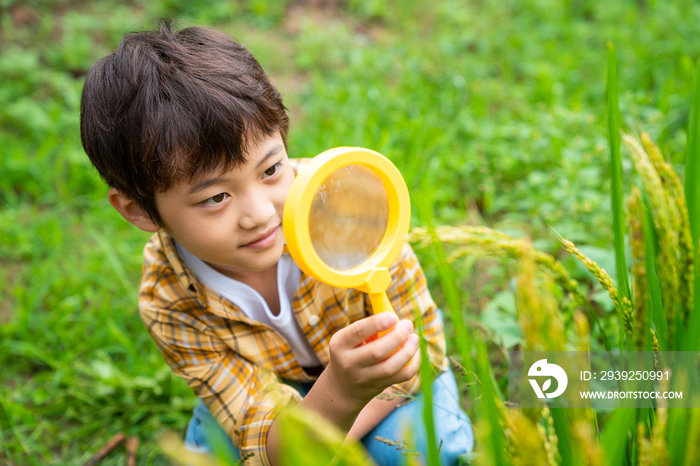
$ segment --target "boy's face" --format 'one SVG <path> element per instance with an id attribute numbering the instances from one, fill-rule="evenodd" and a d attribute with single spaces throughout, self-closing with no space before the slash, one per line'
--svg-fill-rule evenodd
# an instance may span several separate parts
<path id="1" fill-rule="evenodd" d="M 280 133 L 275 133 L 249 149 L 247 163 L 227 172 L 215 172 L 190 182 L 179 181 L 164 193 L 155 194 L 156 206 L 168 233 L 187 250 L 223 273 L 234 278 L 241 277 L 248 273 L 266 270 L 277 263 L 281 256 L 284 243 L 282 225 L 284 203 L 294 177 Z"/>

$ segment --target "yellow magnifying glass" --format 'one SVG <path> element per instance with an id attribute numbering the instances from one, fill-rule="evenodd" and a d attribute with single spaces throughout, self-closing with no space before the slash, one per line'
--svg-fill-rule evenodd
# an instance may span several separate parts
<path id="1" fill-rule="evenodd" d="M 391 281 L 388 269 L 397 257 L 405 241 L 410 221 L 410 200 L 406 185 L 400 173 L 390 160 L 378 153 L 369 149 L 352 147 L 338 147 L 324 152 L 315 157 L 295 179 L 286 198 L 283 216 L 283 227 L 289 253 L 301 269 L 307 274 L 332 286 L 357 289 L 368 294 L 374 313 L 394 312 L 385 292 Z"/>

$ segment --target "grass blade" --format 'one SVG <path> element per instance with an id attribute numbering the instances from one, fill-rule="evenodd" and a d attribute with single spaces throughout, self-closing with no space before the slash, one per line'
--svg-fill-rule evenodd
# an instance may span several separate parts
<path id="1" fill-rule="evenodd" d="M 238 454 L 233 449 L 230 441 L 213 417 L 204 417 L 201 421 L 207 437 L 209 439 L 214 456 L 218 461 L 221 466 L 234 466 L 237 461 Z"/>
<path id="2" fill-rule="evenodd" d="M 629 433 L 634 431 L 636 416 L 636 410 L 620 408 L 614 411 L 608 420 L 602 435 L 601 442 L 605 456 L 609 465 L 629 465 L 627 451 Z"/>
<path id="3" fill-rule="evenodd" d="M 561 458 L 561 465 L 569 465 L 573 463 L 572 452 L 571 446 L 573 445 L 574 440 L 572 439 L 571 428 L 572 423 L 571 418 L 562 408 L 556 408 L 552 407 L 550 410 L 554 423 L 555 431 L 559 442 L 557 445 Z"/>
<path id="4" fill-rule="evenodd" d="M 493 372 L 489 363 L 485 344 L 480 341 L 477 345 L 477 374 L 483 385 L 481 396 L 481 410 L 483 425 L 481 429 L 481 437 L 480 439 L 483 443 L 483 454 L 487 457 L 483 463 L 493 466 L 505 465 L 504 456 L 504 452 L 507 446 L 503 430 L 500 424 L 497 402 L 499 388 L 494 383 Z"/>
<path id="5" fill-rule="evenodd" d="M 687 151 L 685 164 L 684 187 L 686 201 L 693 244 L 693 251 L 695 259 L 694 290 L 694 300 L 682 349 L 688 351 L 697 351 L 700 338 L 700 279 L 698 257 L 698 245 L 700 234 L 700 99 L 700 61 L 696 69 L 694 81 L 694 89 L 690 114 Z"/>
<path id="6" fill-rule="evenodd" d="M 667 351 L 671 350 L 667 339 L 668 331 L 668 327 L 665 314 L 664 314 L 658 277 L 656 271 L 655 257 L 656 257 L 655 237 L 653 226 L 653 222 L 647 202 L 646 195 L 643 199 L 643 209 L 644 213 L 643 218 L 643 231 L 645 246 L 645 261 L 648 285 L 649 289 L 650 311 L 651 320 L 654 324 L 658 340 L 662 351 Z"/>
<path id="7" fill-rule="evenodd" d="M 625 336 L 622 325 L 622 306 L 623 298 L 630 300 L 624 242 L 624 230 L 625 226 L 623 205 L 622 168 L 620 152 L 621 137 L 620 132 L 620 121 L 616 51 L 613 43 L 608 43 L 607 89 L 608 107 L 608 119 L 610 154 L 611 190 L 611 203 L 613 215 L 613 228 L 617 278 L 617 286 L 622 296 L 619 302 L 618 308 L 620 348 Z M 628 349 L 632 349 L 632 342 L 628 340 Z"/>
<path id="8" fill-rule="evenodd" d="M 435 427 L 433 411 L 433 407 L 432 384 L 435 377 L 431 365 L 427 349 L 427 343 L 424 337 L 423 326 L 423 322 L 419 312 L 420 307 L 414 306 L 416 315 L 414 320 L 416 324 L 416 329 L 420 338 L 420 353 L 421 357 L 420 376 L 421 389 L 424 397 L 423 420 L 426 431 L 428 462 L 428 466 L 440 466 L 437 443 L 435 433 Z"/>
<path id="9" fill-rule="evenodd" d="M 447 260 L 443 244 L 436 236 L 434 230 L 433 219 L 429 194 L 417 198 L 417 205 L 421 220 L 427 225 L 428 231 L 434 236 L 431 246 L 434 255 L 439 278 L 445 295 L 445 300 L 450 312 L 450 320 L 455 332 L 455 342 L 462 364 L 469 374 L 474 372 L 471 354 L 472 343 L 465 324 L 465 317 L 462 312 L 460 303 L 464 300 L 460 295 L 460 290 L 457 285 L 457 279 L 453 269 Z M 475 399 L 475 394 L 470 386 L 470 399 Z M 426 186 L 423 193 L 430 193 Z"/>
<path id="10" fill-rule="evenodd" d="M 689 119 L 689 125 L 688 140 L 685 167 L 684 189 L 689 216 L 691 232 L 695 251 L 696 258 L 700 233 L 700 185 L 697 184 L 700 179 L 700 71 L 700 61 L 696 70 L 694 82 L 694 89 L 690 114 Z M 698 276 L 696 267 L 696 277 Z"/>
<path id="11" fill-rule="evenodd" d="M 686 449 L 686 444 L 689 438 L 687 435 L 689 427 L 688 421 L 691 414 L 688 409 L 668 409 L 667 431 L 668 433 L 667 439 L 669 456 L 673 465 L 678 464 L 682 464 L 683 457 Z"/>
<path id="12" fill-rule="evenodd" d="M 280 466 L 325 466 L 329 465 L 344 466 L 372 466 L 376 464 L 359 442 L 345 438 L 346 434 L 317 412 L 307 409 L 302 406 L 297 406 L 293 409 L 282 409 L 278 416 L 281 428 L 279 458 Z M 242 464 L 252 464 L 246 462 Z"/>

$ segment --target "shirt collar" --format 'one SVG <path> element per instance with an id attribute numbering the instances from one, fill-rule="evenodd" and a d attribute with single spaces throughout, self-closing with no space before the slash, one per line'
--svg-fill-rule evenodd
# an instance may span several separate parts
<path id="1" fill-rule="evenodd" d="M 191 272 L 178 256 L 174 241 L 172 237 L 162 229 L 157 232 L 163 247 L 163 251 L 167 260 L 185 288 L 196 291 L 196 280 Z"/>

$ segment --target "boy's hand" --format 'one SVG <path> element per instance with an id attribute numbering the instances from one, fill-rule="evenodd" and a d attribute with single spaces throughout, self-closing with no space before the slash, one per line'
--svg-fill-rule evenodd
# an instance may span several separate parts
<path id="1" fill-rule="evenodd" d="M 413 323 L 407 319 L 397 323 L 399 317 L 390 313 L 381 313 L 360 320 L 337 332 L 329 342 L 330 360 L 326 371 L 336 389 L 347 400 L 355 400 L 363 405 L 391 385 L 408 380 L 416 374 L 420 365 L 420 354 L 416 354 L 418 349 L 419 336 L 413 333 Z M 392 329 L 380 338 L 372 338 L 376 333 Z"/>

